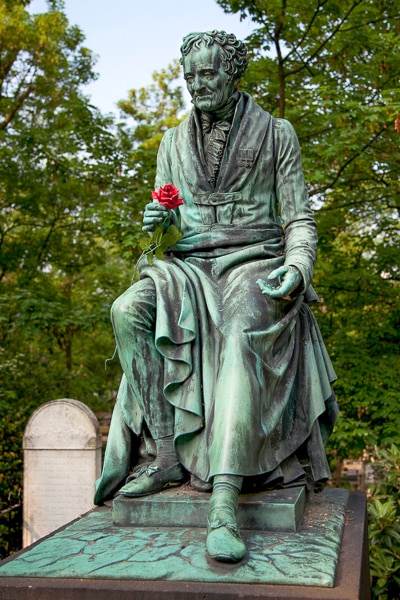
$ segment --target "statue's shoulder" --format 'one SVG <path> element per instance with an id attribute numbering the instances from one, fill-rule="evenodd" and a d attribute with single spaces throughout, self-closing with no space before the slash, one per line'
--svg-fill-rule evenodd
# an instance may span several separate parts
<path id="1" fill-rule="evenodd" d="M 247 112 L 248 114 L 252 114 L 257 117 L 261 116 L 263 120 L 265 125 L 272 124 L 273 128 L 275 134 L 280 135 L 291 137 L 296 134 L 293 125 L 287 119 L 273 116 L 266 110 L 259 105 L 255 101 L 249 94 L 242 92 L 246 102 Z"/>
<path id="2" fill-rule="evenodd" d="M 282 119 L 281 117 L 272 117 L 273 124 L 275 132 L 279 135 L 286 135 L 290 137 L 291 137 L 296 134 L 295 130 L 291 122 L 286 119 Z"/>
<path id="3" fill-rule="evenodd" d="M 300 147 L 298 138 L 295 130 L 291 122 L 286 119 L 282 118 L 277 118 L 273 117 L 273 138 L 275 146 L 278 152 L 282 150 L 284 152 L 288 151 L 289 148 L 294 149 L 300 153 Z"/>
<path id="4" fill-rule="evenodd" d="M 168 152 L 170 149 L 172 145 L 175 135 L 177 128 L 178 127 L 172 127 L 174 128 L 167 129 L 164 134 L 161 141 L 159 149 L 159 152 L 163 153 L 164 152 Z"/>
<path id="5" fill-rule="evenodd" d="M 163 141 L 165 140 L 166 143 L 171 142 L 174 137 L 176 130 L 178 126 L 170 128 L 164 133 L 163 137 Z"/>
<path id="6" fill-rule="evenodd" d="M 192 113 L 188 113 L 190 114 L 182 120 L 179 124 L 174 127 L 168 129 L 164 134 L 162 141 L 163 144 L 169 146 L 172 144 L 174 139 L 175 139 L 183 133 L 184 135 L 188 131 L 189 125 L 192 118 Z"/>
<path id="7" fill-rule="evenodd" d="M 243 117 L 246 121 L 250 119 L 255 122 L 257 127 L 261 127 L 268 128 L 271 123 L 274 119 L 270 113 L 262 107 L 254 100 L 252 96 L 245 92 L 241 92 L 241 101 L 243 104 Z"/>
<path id="8" fill-rule="evenodd" d="M 242 95 L 244 98 L 246 107 L 244 113 L 248 120 L 254 123 L 253 127 L 260 128 L 271 136 L 272 142 L 277 148 L 299 147 L 297 135 L 293 126 L 287 119 L 273 116 L 254 101 L 254 99 L 248 94 L 243 92 Z"/>

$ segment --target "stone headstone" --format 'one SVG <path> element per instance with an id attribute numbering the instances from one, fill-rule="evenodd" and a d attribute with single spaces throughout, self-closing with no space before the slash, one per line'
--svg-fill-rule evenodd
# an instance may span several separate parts
<path id="1" fill-rule="evenodd" d="M 23 547 L 27 546 L 89 510 L 93 507 L 94 482 L 100 474 L 101 466 L 101 435 L 98 422 L 93 412 L 81 402 L 70 399 L 60 399 L 43 404 L 32 415 L 26 427 L 23 440 L 24 456 L 24 499 L 23 522 Z"/>

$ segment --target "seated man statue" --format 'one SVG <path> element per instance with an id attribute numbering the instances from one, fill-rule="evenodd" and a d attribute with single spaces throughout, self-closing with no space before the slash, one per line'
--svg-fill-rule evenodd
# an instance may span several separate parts
<path id="1" fill-rule="evenodd" d="M 119 357 L 124 373 L 112 419 L 103 473 L 96 485 L 96 504 L 116 493 L 133 498 L 150 494 L 190 476 L 193 487 L 213 490 L 209 503 L 207 551 L 214 560 L 239 562 L 247 552 L 237 525 L 238 497 L 244 482 L 248 490 L 263 486 L 287 486 L 305 477 L 317 484 L 331 476 L 324 448 L 338 412 L 331 385 L 336 377 L 308 302 L 318 299 L 310 285 L 316 254 L 317 232 L 304 181 L 298 139 L 289 121 L 274 118 L 236 87 L 247 66 L 246 46 L 232 34 L 217 30 L 186 35 L 181 48 L 184 76 L 194 107 L 183 123 L 165 133 L 158 153 L 156 188 L 170 184 L 177 188 L 185 203 L 172 211 L 155 201 L 145 207 L 143 229 L 149 231 L 178 217 L 183 237 L 167 252 L 163 260 L 142 258 L 139 265 L 140 277 L 113 305 L 112 318 Z M 138 435 L 152 440 L 156 450 L 154 459 L 131 473 L 132 446 Z"/>

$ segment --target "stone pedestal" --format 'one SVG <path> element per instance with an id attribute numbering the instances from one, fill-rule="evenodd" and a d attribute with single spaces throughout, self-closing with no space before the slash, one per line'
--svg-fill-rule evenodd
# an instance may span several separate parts
<path id="1" fill-rule="evenodd" d="M 113 525 L 128 527 L 199 527 L 206 528 L 210 494 L 199 493 L 188 487 L 183 487 L 176 489 L 164 490 L 158 494 L 135 499 L 118 496 L 113 502 Z M 293 532 L 297 530 L 303 516 L 306 498 L 306 492 L 303 486 L 277 491 L 262 492 L 253 494 L 241 494 L 239 498 L 238 523 L 241 529 L 268 531 L 278 531 Z"/>
<path id="2" fill-rule="evenodd" d="M 308 600 L 369 600 L 369 581 L 365 515 L 365 498 L 363 494 L 328 489 L 320 495 L 308 499 L 302 520 L 296 532 L 243 530 L 242 535 L 249 551 L 242 562 L 235 565 L 221 564 L 208 558 L 205 552 L 206 530 L 200 527 L 121 527 L 113 524 L 111 506 L 97 509 L 6 561 L 0 567 L 0 600 L 51 600 L 55 597 L 61 597 L 65 600 L 158 600 L 210 599 L 229 600 L 236 598 L 251 600 L 266 598 Z"/>

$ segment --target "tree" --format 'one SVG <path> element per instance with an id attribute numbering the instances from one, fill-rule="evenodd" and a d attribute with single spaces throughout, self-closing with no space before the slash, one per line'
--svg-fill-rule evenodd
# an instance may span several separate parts
<path id="1" fill-rule="evenodd" d="M 129 99 L 120 103 L 123 117 L 117 128 L 111 119 L 103 117 L 82 93 L 81 88 L 94 77 L 92 53 L 83 45 L 84 36 L 78 28 L 69 26 L 60 0 L 50 1 L 48 13 L 33 15 L 26 10 L 29 2 L 0 0 L 0 48 L 0 401 L 2 416 L 0 428 L 0 512 L 0 533 L 5 552 L 19 548 L 22 463 L 22 432 L 33 409 L 47 400 L 69 396 L 83 401 L 96 410 L 111 410 L 121 372 L 117 361 L 112 361 L 104 371 L 104 360 L 112 355 L 114 345 L 109 313 L 111 303 L 129 284 L 140 252 L 137 241 L 141 235 L 141 212 L 154 185 L 156 154 L 163 132 L 178 122 L 176 114 L 183 106 L 181 89 L 171 87 L 178 74 L 178 64 L 153 75 L 154 84 L 148 88 L 130 92 Z"/>
<path id="2" fill-rule="evenodd" d="M 83 46 L 84 34 L 76 27 L 69 27 L 60 0 L 52 0 L 46 13 L 32 16 L 27 9 L 29 2 L 0 0 L 0 331 L 1 359 L 0 374 L 1 445 L 0 510 L 6 510 L 20 501 L 22 432 L 31 412 L 46 400 L 69 396 L 76 397 L 96 409 L 112 406 L 119 374 L 117 365 L 104 372 L 104 361 L 113 351 L 113 340 L 108 314 L 112 300 L 125 285 L 124 279 L 129 267 L 117 254 L 110 255 L 113 241 L 104 238 L 104 224 L 123 185 L 119 176 L 122 158 L 113 135 L 111 120 L 103 117 L 81 92 L 81 87 L 94 78 L 92 53 Z M 3 543 L 7 551 L 19 546 L 13 537 L 18 525 L 10 522 Z"/>
<path id="3" fill-rule="evenodd" d="M 141 230 L 142 212 L 146 204 L 151 201 L 151 191 L 154 187 L 158 147 L 166 130 L 177 125 L 182 119 L 184 104 L 182 88 L 176 84 L 182 70 L 177 60 L 166 68 L 152 74 L 153 83 L 149 87 L 129 90 L 128 98 L 118 103 L 122 119 L 118 126 L 118 139 L 125 161 L 123 200 L 114 208 L 116 209 L 107 221 L 108 235 L 115 239 L 125 258 L 138 259 L 139 239 L 144 236 Z"/>
<path id="4" fill-rule="evenodd" d="M 400 159 L 400 63 L 399 44 L 400 10 L 397 2 L 382 0 L 315 0 L 305 3 L 300 0 L 216 0 L 223 9 L 253 20 L 256 28 L 247 40 L 252 63 L 241 87 L 253 95 L 261 105 L 276 116 L 288 118 L 295 126 L 302 148 L 305 176 L 316 212 L 320 237 L 319 256 L 314 280 L 323 301 L 316 309 L 319 323 L 339 377 L 336 389 L 343 416 L 330 443 L 338 456 L 359 455 L 367 445 L 382 444 L 399 436 L 400 418 L 397 408 L 397 386 L 396 365 L 398 360 L 400 308 L 398 263 L 400 190 L 399 181 Z"/>

